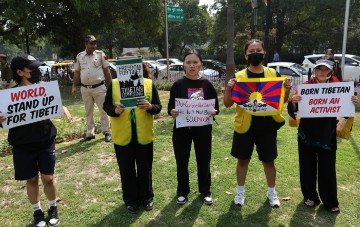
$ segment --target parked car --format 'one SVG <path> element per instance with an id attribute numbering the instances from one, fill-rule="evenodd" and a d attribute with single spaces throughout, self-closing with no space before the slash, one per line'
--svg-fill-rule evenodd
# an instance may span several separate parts
<path id="1" fill-rule="evenodd" d="M 169 67 L 169 76 L 172 78 L 179 78 L 185 75 L 185 73 L 182 62 L 181 64 L 178 63 L 171 65 Z M 201 75 L 213 81 L 214 80 L 218 80 L 219 78 L 219 72 L 215 70 L 205 68 L 204 66 L 200 72 Z M 166 68 L 160 71 L 163 76 L 166 72 Z"/>
<path id="2" fill-rule="evenodd" d="M 156 67 L 159 71 L 167 68 L 167 66 L 163 64 L 153 60 L 143 60 L 144 63 L 148 65 L 149 68 L 153 73 L 156 69 Z"/>
<path id="3" fill-rule="evenodd" d="M 344 70 L 342 70 L 342 73 L 343 81 L 355 81 L 359 82 L 360 70 L 360 57 L 355 55 L 346 54 L 345 57 Z M 323 56 L 325 55 L 323 54 L 311 54 L 313 55 L 308 55 L 304 56 L 304 60 L 302 64 L 303 67 L 307 70 L 313 70 L 314 67 L 317 60 Z M 342 54 L 335 54 L 335 60 L 337 60 L 341 63 L 342 58 Z"/>
<path id="4" fill-rule="evenodd" d="M 109 66 L 110 72 L 112 76 L 113 79 L 117 78 L 117 76 L 116 67 L 114 63 L 110 62 L 109 61 Z"/>
<path id="5" fill-rule="evenodd" d="M 184 63 L 180 60 L 176 58 L 169 58 L 169 65 L 178 64 L 182 64 Z M 157 59 L 156 61 L 165 65 L 167 65 L 167 60 L 166 58 L 164 59 Z"/>
<path id="6" fill-rule="evenodd" d="M 45 66 L 39 66 L 39 69 L 41 73 L 42 80 L 50 80 L 51 71 L 51 67 L 47 65 L 43 65 Z"/>
<path id="7" fill-rule="evenodd" d="M 281 76 L 287 76 L 287 77 L 291 76 L 292 84 L 295 88 L 298 84 L 301 84 L 308 80 L 308 71 L 297 63 L 287 62 L 271 62 L 273 63 L 268 63 L 267 66 L 268 67 L 275 69 Z"/>
<path id="8" fill-rule="evenodd" d="M 226 64 L 223 63 L 219 61 L 210 59 L 204 59 L 203 62 L 203 66 L 206 68 L 215 70 L 219 72 L 221 77 L 226 77 Z"/>

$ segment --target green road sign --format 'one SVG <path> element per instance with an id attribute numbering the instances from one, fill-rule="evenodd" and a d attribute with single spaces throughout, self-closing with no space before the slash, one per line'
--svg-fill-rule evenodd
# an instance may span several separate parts
<path id="1" fill-rule="evenodd" d="M 167 17 L 168 21 L 180 21 L 184 20 L 183 11 L 184 10 L 180 7 L 176 6 L 167 6 Z"/>

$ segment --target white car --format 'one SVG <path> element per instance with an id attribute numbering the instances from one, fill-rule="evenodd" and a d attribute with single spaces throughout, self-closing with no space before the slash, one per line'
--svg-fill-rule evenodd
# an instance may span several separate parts
<path id="1" fill-rule="evenodd" d="M 360 57 L 355 55 L 345 54 L 345 59 L 344 70 L 342 70 L 342 75 L 343 81 L 359 81 L 360 71 Z M 308 55 L 304 56 L 304 60 L 302 64 L 303 67 L 307 70 L 313 70 L 314 67 L 317 60 L 323 56 L 325 55 L 323 54 L 311 54 L 313 55 Z M 335 54 L 335 60 L 338 60 L 341 64 L 342 55 L 340 54 Z"/>
<path id="2" fill-rule="evenodd" d="M 39 70 L 40 70 L 42 76 L 44 76 L 48 70 L 48 72 L 49 76 L 51 73 L 51 67 L 47 65 L 43 65 L 45 66 L 39 66 Z"/>
<path id="3" fill-rule="evenodd" d="M 160 71 L 167 68 L 167 66 L 163 64 L 153 60 L 143 60 L 144 63 L 147 64 L 152 73 L 155 73 L 157 67 L 158 71 Z"/>
<path id="4" fill-rule="evenodd" d="M 183 67 L 183 63 L 175 63 L 177 64 L 170 65 L 169 68 L 169 73 L 170 77 L 174 77 L 179 78 L 186 75 Z M 200 74 L 210 80 L 218 80 L 219 78 L 219 72 L 215 70 L 204 68 L 200 71 Z M 162 69 L 164 70 L 161 70 L 161 74 L 162 74 L 166 73 L 166 69 Z"/>
<path id="5" fill-rule="evenodd" d="M 169 65 L 178 64 L 182 64 L 184 63 L 180 60 L 176 58 L 169 58 Z M 164 59 L 157 59 L 156 61 L 165 65 L 167 65 L 167 60 L 166 58 Z"/>
<path id="6" fill-rule="evenodd" d="M 294 86 L 298 86 L 296 85 L 301 84 L 308 80 L 308 71 L 297 63 L 287 62 L 271 62 L 273 63 L 268 63 L 267 66 L 268 67 L 275 69 L 281 76 L 284 76 L 291 77 L 293 87 Z"/>

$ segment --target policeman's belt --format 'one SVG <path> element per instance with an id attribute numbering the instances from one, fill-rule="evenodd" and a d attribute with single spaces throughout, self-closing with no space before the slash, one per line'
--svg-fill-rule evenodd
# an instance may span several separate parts
<path id="1" fill-rule="evenodd" d="M 81 83 L 81 86 L 88 88 L 95 88 L 100 86 L 104 84 L 104 81 L 103 81 L 99 83 L 94 85 L 86 85 Z"/>

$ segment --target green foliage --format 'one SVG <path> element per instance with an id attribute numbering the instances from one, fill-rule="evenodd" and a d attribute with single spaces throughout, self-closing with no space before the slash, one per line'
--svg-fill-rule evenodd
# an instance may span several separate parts
<path id="1" fill-rule="evenodd" d="M 154 80 L 154 85 L 156 86 L 157 90 L 159 90 L 170 91 L 171 87 L 173 83 L 173 82 L 164 81 L 160 80 Z"/>

